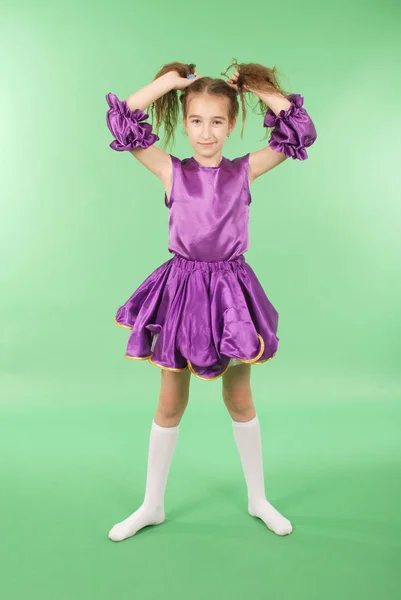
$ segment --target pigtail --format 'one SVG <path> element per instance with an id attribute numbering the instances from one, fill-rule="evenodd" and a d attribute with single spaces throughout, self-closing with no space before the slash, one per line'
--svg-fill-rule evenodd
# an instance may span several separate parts
<path id="1" fill-rule="evenodd" d="M 288 92 L 282 88 L 278 81 L 277 75 L 278 71 L 276 67 L 269 68 L 257 63 L 238 63 L 234 57 L 231 63 L 222 75 L 228 78 L 227 71 L 233 67 L 239 74 L 237 83 L 238 95 L 242 110 L 242 122 L 241 137 L 242 139 L 246 119 L 245 94 L 251 93 L 248 89 L 263 91 L 272 94 L 281 94 L 284 96 L 288 95 Z M 269 107 L 259 98 L 256 104 L 252 109 L 255 114 L 265 115 Z M 267 129 L 265 137 L 269 136 L 269 132 Z"/>
<path id="2" fill-rule="evenodd" d="M 178 94 L 179 90 L 172 89 L 150 105 L 149 110 L 151 117 L 154 131 L 157 135 L 162 124 L 164 125 L 165 135 L 162 145 L 165 148 L 174 142 L 174 132 L 178 122 L 179 114 L 179 108 L 180 104 Z M 196 64 L 186 64 L 178 62 L 172 62 L 163 66 L 156 75 L 154 80 L 171 71 L 176 71 L 182 77 L 187 77 L 187 75 L 194 73 Z"/>

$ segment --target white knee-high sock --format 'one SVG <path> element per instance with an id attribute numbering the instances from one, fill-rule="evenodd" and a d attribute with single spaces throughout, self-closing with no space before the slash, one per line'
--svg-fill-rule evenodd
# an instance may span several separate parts
<path id="1" fill-rule="evenodd" d="M 108 537 L 114 541 L 120 541 L 132 536 L 140 529 L 149 525 L 154 525 L 162 523 L 165 519 L 164 499 L 168 475 L 178 436 L 179 430 L 179 425 L 167 428 L 157 425 L 153 419 L 150 434 L 145 494 L 143 504 L 133 513 L 123 521 L 115 524 L 109 532 Z"/>
<path id="2" fill-rule="evenodd" d="M 167 428 L 158 425 L 152 420 L 148 457 L 148 461 L 145 494 L 143 504 L 152 507 L 164 507 L 164 499 L 168 475 L 178 436 L 179 430 L 179 425 Z"/>
<path id="3" fill-rule="evenodd" d="M 248 501 L 256 503 L 261 500 L 265 499 L 265 488 L 263 467 L 262 446 L 259 420 L 257 414 L 252 420 L 245 422 L 232 421 L 234 435 L 241 461 L 246 481 L 248 494 Z"/>
<path id="4" fill-rule="evenodd" d="M 239 453 L 247 486 L 248 496 L 248 511 L 251 515 L 262 519 L 268 527 L 270 529 L 279 535 L 285 535 L 292 532 L 292 526 L 289 520 L 279 513 L 266 499 L 263 466 L 262 448 L 260 426 L 257 414 L 253 419 L 247 422 L 239 422 L 232 420 L 233 430 L 236 443 Z"/>

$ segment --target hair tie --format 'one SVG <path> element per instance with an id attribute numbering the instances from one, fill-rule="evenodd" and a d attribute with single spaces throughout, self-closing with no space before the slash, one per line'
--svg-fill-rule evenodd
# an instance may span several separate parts
<path id="1" fill-rule="evenodd" d="M 194 78 L 195 76 L 195 74 L 190 74 L 185 77 L 189 78 Z"/>

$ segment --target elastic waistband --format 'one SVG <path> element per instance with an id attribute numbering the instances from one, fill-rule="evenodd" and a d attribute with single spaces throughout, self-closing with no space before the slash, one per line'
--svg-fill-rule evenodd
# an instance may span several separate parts
<path id="1" fill-rule="evenodd" d="M 175 254 L 172 260 L 173 264 L 179 268 L 186 270 L 196 270 L 213 271 L 221 269 L 231 271 L 243 267 L 246 261 L 244 255 L 241 255 L 234 259 L 229 260 L 211 261 L 204 261 L 188 259 L 178 254 Z"/>

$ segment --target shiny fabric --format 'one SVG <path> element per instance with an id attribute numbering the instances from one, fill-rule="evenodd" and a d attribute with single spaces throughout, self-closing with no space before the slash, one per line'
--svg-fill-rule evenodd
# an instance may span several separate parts
<path id="1" fill-rule="evenodd" d="M 302 108 L 304 100 L 302 96 L 298 94 L 292 94 L 285 97 L 291 101 L 291 106 L 286 110 L 281 110 L 277 115 L 269 108 L 264 118 L 264 127 L 274 127 L 269 140 L 268 145 L 275 151 L 284 153 L 286 157 L 301 160 L 306 160 L 308 156 L 305 148 L 311 146 L 317 138 L 315 126 L 306 110 Z"/>
<path id="2" fill-rule="evenodd" d="M 248 174 L 249 154 L 232 160 L 223 157 L 219 165 L 215 167 L 200 166 L 193 157 L 181 160 L 171 155 L 173 174 L 173 181 L 169 202 L 165 194 L 165 204 L 170 209 L 169 224 L 169 236 L 168 251 L 191 260 L 211 261 L 222 260 L 232 260 L 246 252 L 249 246 L 248 224 L 249 220 L 249 206 L 251 198 L 248 182 Z"/>
<path id="3" fill-rule="evenodd" d="M 117 325 L 130 329 L 125 356 L 130 359 L 145 360 L 163 369 L 178 371 L 189 369 L 196 376 L 209 381 L 222 376 L 230 366 L 242 363 L 259 364 L 273 358 L 278 348 L 278 313 L 267 297 L 256 275 L 243 256 L 249 246 L 248 226 L 251 197 L 248 182 L 249 154 L 232 160 L 223 157 L 218 167 L 200 166 L 193 157 L 181 160 L 171 155 L 173 182 L 169 201 L 166 194 L 164 200 L 169 210 L 169 250 L 174 256 L 156 268 L 118 309 L 115 319 Z M 295 94 L 287 97 L 292 100 L 291 107 L 276 116 L 269 110 L 264 119 L 264 127 L 275 127 L 268 145 L 277 151 L 284 152 L 286 156 L 303 160 L 307 158 L 305 147 L 310 146 L 316 138 L 316 131 L 310 118 L 302 107 L 303 98 Z M 111 109 L 108 114 L 108 126 L 117 139 L 109 146 L 118 151 L 139 147 L 147 147 L 159 138 L 151 133 L 151 124 L 141 123 L 148 115 L 139 110 L 132 111 L 112 93 L 107 98 Z"/>
<path id="4" fill-rule="evenodd" d="M 229 368 L 231 359 L 257 364 L 272 358 L 277 351 L 279 339 L 276 335 L 278 324 L 278 313 L 268 299 L 254 272 L 242 255 L 231 261 L 194 261 L 176 255 L 155 269 L 124 304 L 118 309 L 115 320 L 118 325 L 131 329 L 125 356 L 134 359 L 148 359 L 152 364 L 168 370 L 191 370 L 194 375 L 206 380 L 211 380 L 221 376 Z M 152 337 L 158 333 L 157 341 L 152 346 Z"/>
<path id="5" fill-rule="evenodd" d="M 110 93 L 106 95 L 106 100 L 110 107 L 106 115 L 106 121 L 109 129 L 116 139 L 109 145 L 113 150 L 120 151 L 127 151 L 138 148 L 147 148 L 161 138 L 152 132 L 152 125 L 149 123 L 142 123 L 147 119 L 149 115 L 140 109 L 132 111 L 129 108 L 126 101 L 120 101 L 116 95 Z"/>

